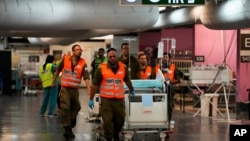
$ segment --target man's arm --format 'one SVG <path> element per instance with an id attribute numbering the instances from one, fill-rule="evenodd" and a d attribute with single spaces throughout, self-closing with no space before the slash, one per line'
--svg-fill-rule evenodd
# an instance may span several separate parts
<path id="1" fill-rule="evenodd" d="M 93 99 L 95 95 L 95 94 L 99 88 L 100 85 L 102 80 L 102 76 L 100 66 L 96 71 L 94 75 L 94 78 L 92 83 L 94 84 L 91 86 L 90 97 L 89 99 L 92 100 L 93 100 Z"/>
<path id="2" fill-rule="evenodd" d="M 94 76 L 95 66 L 95 58 L 91 63 L 92 71 L 91 69 L 92 78 Z"/>
<path id="3" fill-rule="evenodd" d="M 64 63 L 63 65 L 64 60 L 64 58 L 58 66 L 57 65 L 56 72 L 54 74 L 52 82 L 52 87 L 56 86 L 55 85 L 55 81 L 57 80 L 57 78 L 62 70 Z"/>
<path id="4" fill-rule="evenodd" d="M 86 63 L 83 68 L 83 78 L 85 82 L 87 88 L 87 92 L 89 96 L 90 94 L 90 78 L 87 65 Z"/>
<path id="5" fill-rule="evenodd" d="M 171 82 L 172 85 L 180 83 L 182 81 L 180 81 L 183 74 L 180 70 L 176 68 L 174 72 L 174 80 L 172 81 Z"/>
<path id="6" fill-rule="evenodd" d="M 124 81 L 128 88 L 129 88 L 130 92 L 133 91 L 134 91 L 134 90 L 131 80 L 130 81 L 128 70 L 126 66 L 125 70 L 125 74 Z"/>
<path id="7" fill-rule="evenodd" d="M 89 99 L 92 100 L 93 100 L 94 97 L 96 92 L 97 92 L 98 88 L 98 86 L 93 84 L 91 87 L 90 94 L 90 95 Z"/>
<path id="8" fill-rule="evenodd" d="M 128 87 L 130 91 L 130 92 L 135 90 L 133 89 L 135 88 L 133 88 L 131 80 L 129 80 L 125 82 Z"/>

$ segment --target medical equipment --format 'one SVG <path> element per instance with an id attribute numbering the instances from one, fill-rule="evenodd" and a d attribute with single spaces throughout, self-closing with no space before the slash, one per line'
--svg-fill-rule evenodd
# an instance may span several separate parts
<path id="1" fill-rule="evenodd" d="M 230 121 L 230 118 L 228 106 L 228 98 L 226 90 L 226 86 L 230 86 L 232 82 L 233 78 L 233 74 L 231 70 L 228 66 L 220 66 L 210 65 L 206 66 L 203 65 L 199 66 L 192 66 L 190 69 L 190 79 L 192 84 L 200 91 L 203 96 L 201 98 L 205 96 L 205 97 L 209 97 L 205 99 L 206 101 L 204 105 L 209 102 L 213 107 L 215 109 L 223 116 L 224 116 L 217 107 L 217 104 L 213 104 L 215 103 L 210 100 L 215 96 L 218 97 L 217 94 L 220 89 L 223 88 L 224 96 L 226 107 L 226 112 L 228 121 Z M 208 84 L 212 85 L 217 84 L 222 84 L 217 89 L 212 96 L 211 95 L 210 97 L 211 93 L 205 93 L 199 88 L 198 84 Z M 206 109 L 206 107 L 201 107 L 193 116 L 195 117 L 202 109 Z"/>
<path id="2" fill-rule="evenodd" d="M 40 79 L 38 73 L 39 72 L 29 71 L 24 71 L 24 87 L 25 85 L 24 95 L 37 95 L 37 84 L 39 83 Z"/>

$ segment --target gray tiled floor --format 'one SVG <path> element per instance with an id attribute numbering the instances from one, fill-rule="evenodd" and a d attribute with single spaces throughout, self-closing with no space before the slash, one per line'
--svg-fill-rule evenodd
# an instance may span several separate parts
<path id="1" fill-rule="evenodd" d="M 65 140 L 62 135 L 63 131 L 64 131 L 60 125 L 60 116 L 56 118 L 42 117 L 44 118 L 39 117 L 39 110 L 42 98 L 42 93 L 40 93 L 35 96 L 19 96 L 15 95 L 11 96 L 1 95 L 0 98 L 0 141 L 54 141 L 56 140 L 61 141 Z M 183 113 L 175 109 L 173 117 L 175 121 L 175 126 L 174 133 L 170 135 L 169 141 L 183 141 L 181 140 L 190 141 L 229 141 L 229 124 L 225 119 L 219 120 L 215 120 L 211 118 L 202 118 L 199 116 L 193 117 L 193 113 L 189 112 Z M 84 89 L 80 89 L 80 99 L 82 107 L 78 117 L 78 121 L 77 126 L 74 130 L 76 137 L 71 140 L 78 141 L 95 141 L 95 123 L 88 123 L 84 117 L 87 115 L 87 97 Z M 151 135 L 149 135 L 143 140 L 152 140 Z"/>

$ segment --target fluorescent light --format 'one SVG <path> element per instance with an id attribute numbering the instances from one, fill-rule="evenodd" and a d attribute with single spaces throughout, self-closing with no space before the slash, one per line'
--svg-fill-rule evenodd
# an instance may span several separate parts
<path id="1" fill-rule="evenodd" d="M 162 6 L 158 7 L 159 11 L 162 11 L 166 9 L 166 7 L 160 7 Z"/>
<path id="2" fill-rule="evenodd" d="M 113 39 L 114 35 L 108 35 L 104 36 L 91 38 L 92 39 Z"/>

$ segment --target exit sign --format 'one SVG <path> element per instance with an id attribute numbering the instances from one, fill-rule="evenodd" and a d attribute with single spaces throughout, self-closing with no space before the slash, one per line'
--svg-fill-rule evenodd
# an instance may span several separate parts
<path id="1" fill-rule="evenodd" d="M 166 6 L 177 5 L 186 6 L 190 5 L 191 6 L 199 5 L 203 5 L 205 4 L 205 0 L 120 0 L 120 4 L 123 6 L 141 5 L 140 6 L 146 5 L 144 6 L 149 5 Z"/>

